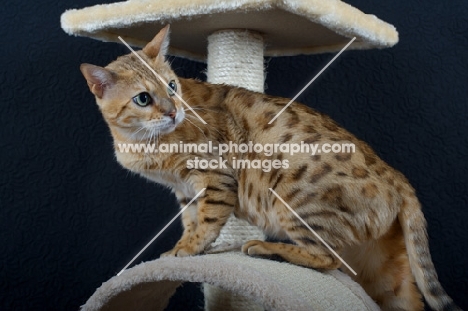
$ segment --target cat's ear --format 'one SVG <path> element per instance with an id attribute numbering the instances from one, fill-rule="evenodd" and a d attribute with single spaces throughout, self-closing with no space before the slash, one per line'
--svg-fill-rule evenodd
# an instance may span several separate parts
<path id="1" fill-rule="evenodd" d="M 85 78 L 92 93 L 99 98 L 102 98 L 106 87 L 110 87 L 114 82 L 114 78 L 111 72 L 105 68 L 89 64 L 84 63 L 80 65 L 80 69 Z"/>
<path id="2" fill-rule="evenodd" d="M 159 55 L 164 56 L 166 57 L 169 46 L 169 39 L 170 25 L 166 25 L 143 49 L 144 53 L 151 58 L 155 58 Z"/>

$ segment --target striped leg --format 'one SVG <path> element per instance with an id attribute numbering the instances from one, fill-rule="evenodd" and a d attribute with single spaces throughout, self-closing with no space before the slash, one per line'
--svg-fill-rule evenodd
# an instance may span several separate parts
<path id="1" fill-rule="evenodd" d="M 185 212 L 190 212 L 189 220 L 184 221 L 185 230 L 181 239 L 172 250 L 164 254 L 166 256 L 174 256 L 183 257 L 198 254 L 204 251 L 206 247 L 212 243 L 218 236 L 222 227 L 223 227 L 231 213 L 232 213 L 237 202 L 237 194 L 233 191 L 225 190 L 218 182 L 218 186 L 210 185 L 206 186 L 206 193 L 204 197 L 199 198 L 196 211 L 190 211 L 191 207 Z M 192 220 L 196 218 L 196 223 Z"/>

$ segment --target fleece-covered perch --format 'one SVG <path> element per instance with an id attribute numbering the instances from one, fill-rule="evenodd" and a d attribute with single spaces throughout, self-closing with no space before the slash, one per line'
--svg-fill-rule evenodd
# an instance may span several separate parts
<path id="1" fill-rule="evenodd" d="M 224 253 L 182 258 L 163 258 L 136 266 L 104 283 L 83 306 L 83 310 L 88 311 L 108 310 L 117 311 L 155 311 L 164 310 L 171 296 L 182 282 L 206 282 L 236 295 L 223 299 L 222 306 L 218 305 L 219 300 L 207 301 L 208 310 L 241 310 L 254 311 L 258 310 L 299 311 L 325 311 L 336 310 L 359 311 L 381 310 L 366 294 L 358 284 L 339 271 L 320 272 L 310 269 L 300 268 L 291 264 L 249 257 L 239 253 Z M 252 303 L 245 307 L 238 297 L 247 297 Z"/>
<path id="2" fill-rule="evenodd" d="M 216 31 L 232 29 L 248 29 L 262 34 L 266 44 L 265 49 L 265 56 L 277 56 L 318 53 L 339 51 L 353 36 L 357 38 L 349 49 L 383 48 L 392 46 L 398 42 L 398 34 L 393 26 L 382 21 L 373 15 L 368 15 L 341 1 L 335 0 L 180 0 L 163 1 L 159 0 L 130 0 L 128 1 L 94 6 L 78 10 L 70 10 L 64 13 L 61 18 L 62 27 L 68 34 L 91 37 L 105 41 L 119 42 L 119 35 L 132 45 L 143 47 L 166 24 L 171 24 L 171 54 L 198 60 L 205 60 L 207 55 L 207 38 Z"/>
<path id="3" fill-rule="evenodd" d="M 348 49 L 389 48 L 398 42 L 398 34 L 394 27 L 343 2 L 336 0 L 176 0 L 169 1 L 151 0 L 130 0 L 125 2 L 94 6 L 78 10 L 68 10 L 61 17 L 62 28 L 69 34 L 87 36 L 105 41 L 118 41 L 119 35 L 132 45 L 143 46 L 166 24 L 171 24 L 171 41 L 170 54 L 207 62 L 207 81 L 213 83 L 225 83 L 263 93 L 264 85 L 263 56 L 279 56 L 339 51 L 353 37 L 357 38 Z M 117 310 L 117 306 L 126 305 L 133 310 L 162 310 L 168 298 L 182 281 L 204 282 L 206 310 L 316 310 L 371 310 L 377 306 L 370 304 L 360 305 L 353 295 L 349 295 L 351 288 L 355 289 L 357 285 L 348 286 L 350 281 L 341 272 L 335 271 L 328 274 L 336 277 L 321 279 L 324 275 L 309 269 L 252 258 L 236 254 L 220 254 L 178 259 L 173 262 L 162 259 L 140 265 L 105 283 L 86 304 L 84 310 Z M 213 247 L 230 249 L 237 247 L 249 240 L 265 238 L 260 230 L 231 216 Z M 181 277 L 177 264 L 182 262 L 195 270 Z M 214 273 L 205 267 L 217 266 L 221 262 L 227 265 Z M 273 290 L 278 286 L 283 287 L 286 297 Z M 370 300 L 361 290 L 358 301 Z M 319 299 L 333 292 L 335 298 Z M 272 270 L 261 270 L 262 266 L 271 266 Z M 117 299 L 105 300 L 118 293 Z M 271 274 L 269 280 L 276 280 L 269 283 L 264 280 Z M 259 268 L 264 275 L 256 275 Z M 242 269 L 252 273 L 241 274 Z M 265 292 L 277 293 L 271 296 Z M 231 275 L 230 269 L 237 272 Z M 301 295 L 307 296 L 303 301 Z"/>

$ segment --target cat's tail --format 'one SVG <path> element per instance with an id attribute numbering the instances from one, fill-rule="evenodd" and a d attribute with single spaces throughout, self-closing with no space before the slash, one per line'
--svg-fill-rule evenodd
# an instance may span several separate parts
<path id="1" fill-rule="evenodd" d="M 435 310 L 454 311 L 461 310 L 446 293 L 439 282 L 436 271 L 430 256 L 426 226 L 426 222 L 422 212 L 420 203 L 415 195 L 404 200 L 398 217 L 403 230 L 407 250 L 411 269 L 417 284 L 428 304 Z"/>

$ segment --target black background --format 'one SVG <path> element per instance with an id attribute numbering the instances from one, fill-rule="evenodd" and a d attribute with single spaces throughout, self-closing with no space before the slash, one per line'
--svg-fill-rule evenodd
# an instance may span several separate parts
<path id="1" fill-rule="evenodd" d="M 79 71 L 82 62 L 104 65 L 128 51 L 123 45 L 67 36 L 60 28 L 60 14 L 69 8 L 80 8 L 99 3 L 95 0 L 75 1 L 20 0 L 2 5 L 0 12 L 1 67 L 0 82 L 0 310 L 76 310 L 100 285 L 118 272 L 177 212 L 175 200 L 167 190 L 124 171 L 115 161 L 109 132 Z M 468 60 L 468 2 L 464 0 L 439 1 L 395 0 L 391 1 L 353 0 L 347 2 L 394 25 L 400 33 L 400 43 L 392 49 L 346 52 L 301 96 L 299 100 L 331 116 L 354 134 L 370 143 L 382 158 L 405 174 L 417 190 L 428 222 L 431 252 L 441 282 L 447 291 L 461 307 L 468 310 L 468 211 L 467 207 L 468 181 L 467 161 L 468 157 Z M 315 56 L 284 57 L 267 60 L 267 93 L 291 98 L 333 57 L 332 53 Z M 174 224 L 138 261 L 153 259 L 173 246 L 180 234 L 180 225 Z M 190 310 L 203 303 L 190 286 L 171 302 L 171 310 Z M 179 76 L 204 78 L 203 64 L 175 58 L 173 65 Z"/>

